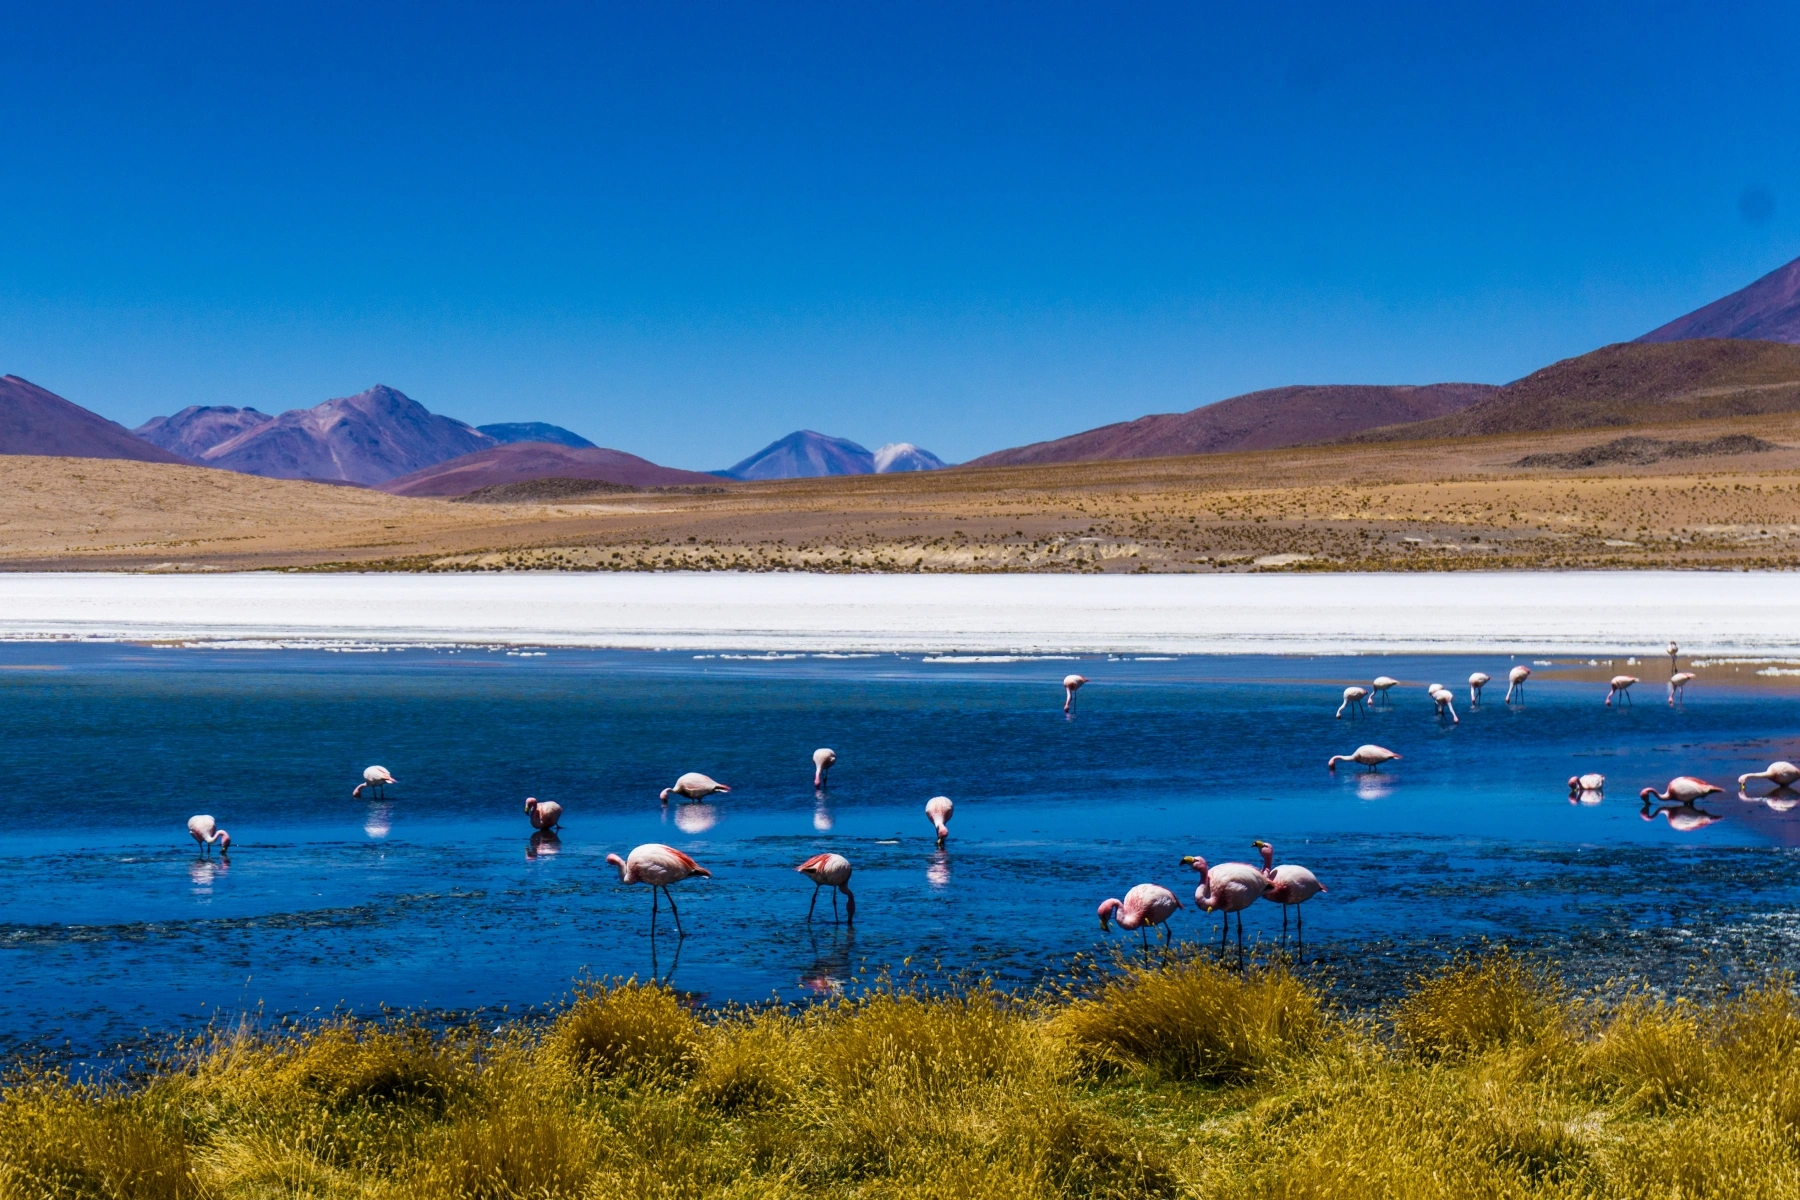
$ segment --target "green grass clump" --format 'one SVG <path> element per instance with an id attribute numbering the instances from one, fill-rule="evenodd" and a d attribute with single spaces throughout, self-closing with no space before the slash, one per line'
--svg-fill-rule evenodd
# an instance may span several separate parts
<path id="1" fill-rule="evenodd" d="M 1609 1009 L 1569 998 L 1548 973 L 1502 953 L 1455 962 L 1421 981 L 1380 1018 L 1336 1015 L 1324 993 L 1275 966 L 1239 972 L 1196 958 L 1126 968 L 1062 997 L 1014 998 L 980 988 L 941 995 L 890 989 L 812 1009 L 695 1013 L 666 988 L 632 983 L 585 988 L 551 1020 L 496 1032 L 343 1021 L 272 1034 L 238 1031 L 130 1087 L 82 1087 L 55 1073 L 23 1073 L 0 1091 L 0 1200 L 671 1200 L 845 1197 L 860 1200 L 1353 1198 L 1800 1197 L 1800 1002 L 1787 978 L 1710 1002 L 1662 1002 L 1637 994 Z"/>

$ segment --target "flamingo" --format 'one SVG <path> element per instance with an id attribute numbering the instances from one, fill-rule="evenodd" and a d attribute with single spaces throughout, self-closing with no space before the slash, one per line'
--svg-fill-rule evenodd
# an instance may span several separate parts
<path id="1" fill-rule="evenodd" d="M 1066 695 L 1064 710 L 1066 714 L 1073 712 L 1076 702 L 1077 691 L 1089 681 L 1087 677 L 1077 674 L 1066 675 L 1063 681 Z"/>
<path id="2" fill-rule="evenodd" d="M 618 868 L 621 884 L 647 883 L 651 885 L 653 927 L 657 906 L 656 894 L 659 888 L 668 900 L 680 936 L 685 936 L 672 895 L 668 890 L 669 885 L 695 875 L 710 878 L 710 872 L 682 851 L 663 844 L 649 843 L 634 848 L 624 860 L 615 853 L 608 853 L 606 862 Z"/>
<path id="3" fill-rule="evenodd" d="M 817 790 L 825 787 L 827 773 L 837 760 L 836 752 L 828 748 L 820 748 L 813 751 L 812 759 L 815 765 L 815 776 L 814 785 Z"/>
<path id="4" fill-rule="evenodd" d="M 1294 864 L 1273 865 L 1273 845 L 1258 839 L 1252 843 L 1262 853 L 1264 874 L 1270 881 L 1262 899 L 1283 905 L 1283 933 L 1287 933 L 1287 907 L 1301 905 L 1314 896 L 1327 891 L 1310 869 Z M 1303 938 L 1303 916 L 1296 906 L 1295 918 Z"/>
<path id="5" fill-rule="evenodd" d="M 1173 892 L 1158 885 L 1146 883 L 1137 885 L 1128 891 L 1123 900 L 1113 898 L 1103 901 L 1098 908 L 1098 916 L 1103 930 L 1110 930 L 1109 920 L 1116 921 L 1121 928 L 1127 930 L 1140 930 L 1144 945 L 1147 950 L 1147 931 L 1150 926 L 1162 925 L 1165 945 L 1170 941 L 1170 932 L 1166 922 L 1182 905 Z"/>
<path id="6" fill-rule="evenodd" d="M 942 846 L 948 835 L 948 822 L 954 814 L 954 804 L 947 796 L 937 796 L 929 800 L 925 806 L 925 813 L 935 828 L 938 846 Z"/>
<path id="7" fill-rule="evenodd" d="M 1375 678 L 1372 683 L 1375 698 L 1381 702 L 1382 706 L 1386 707 L 1390 705 L 1391 700 L 1388 694 L 1389 689 L 1399 685 L 1399 680 L 1383 675 Z"/>
<path id="8" fill-rule="evenodd" d="M 1676 672 L 1670 676 L 1668 688 L 1668 704 L 1674 707 L 1679 698 L 1684 704 L 1684 690 L 1686 685 L 1696 677 L 1693 672 Z"/>
<path id="9" fill-rule="evenodd" d="M 385 794 L 384 790 L 386 785 L 398 782 L 384 766 L 373 765 L 365 769 L 363 776 L 364 782 L 353 789 L 353 798 L 360 797 L 365 788 L 374 788 L 375 798 L 383 798 Z"/>
<path id="10" fill-rule="evenodd" d="M 820 887 L 832 887 L 834 925 L 837 919 L 837 894 L 841 891 L 846 898 L 847 906 L 846 923 L 854 923 L 855 899 L 848 886 L 852 871 L 851 863 L 840 854 L 824 853 L 812 857 L 797 866 L 794 870 L 805 875 L 814 882 L 815 887 L 807 918 L 810 923 Z"/>
<path id="11" fill-rule="evenodd" d="M 1201 882 L 1195 893 L 1195 900 L 1204 911 L 1224 913 L 1220 950 L 1224 949 L 1231 913 L 1239 913 L 1238 934 L 1241 955 L 1243 947 L 1242 912 L 1263 895 L 1271 882 L 1260 870 L 1246 863 L 1228 862 L 1209 868 L 1204 858 L 1197 856 L 1185 856 L 1181 861 L 1182 865 L 1191 866 L 1200 874 Z"/>
<path id="12" fill-rule="evenodd" d="M 1337 763 L 1341 761 L 1352 761 L 1364 766 L 1370 771 L 1374 771 L 1383 763 L 1400 760 L 1402 756 L 1385 748 L 1371 744 L 1364 744 L 1348 755 L 1333 755 L 1328 761 L 1328 770 L 1335 772 Z"/>
<path id="13" fill-rule="evenodd" d="M 1637 677 L 1626 675 L 1615 675 L 1610 681 L 1610 690 L 1604 704 L 1611 707 L 1615 698 L 1622 698 L 1623 702 L 1628 704 L 1631 702 L 1629 688 L 1638 681 Z"/>
<path id="14" fill-rule="evenodd" d="M 716 793 L 729 793 L 731 789 L 727 786 L 719 783 L 704 774 L 696 772 L 682 774 L 671 788 L 664 789 L 660 794 L 660 798 L 665 804 L 672 793 L 689 800 L 699 800 Z"/>
<path id="15" fill-rule="evenodd" d="M 524 810 L 533 828 L 540 831 L 553 830 L 559 826 L 562 806 L 555 801 L 541 802 L 531 796 L 525 800 Z"/>
<path id="16" fill-rule="evenodd" d="M 1665 792 L 1659 793 L 1652 787 L 1641 789 L 1640 798 L 1647 802 L 1652 798 L 1665 802 L 1673 801 L 1683 804 L 1690 804 L 1711 794 L 1721 793 L 1724 789 L 1694 777 L 1683 776 L 1672 779 L 1668 784 Z"/>
<path id="17" fill-rule="evenodd" d="M 1369 695 L 1369 689 L 1364 687 L 1346 687 L 1344 691 L 1344 702 L 1338 706 L 1337 714 L 1341 719 L 1346 708 L 1350 710 L 1350 715 L 1354 717 L 1361 717 L 1363 702 Z"/>
<path id="18" fill-rule="evenodd" d="M 1509 686 L 1503 702 L 1508 703 L 1512 702 L 1515 692 L 1523 699 L 1523 686 L 1531 674 L 1531 669 L 1527 666 L 1521 664 L 1511 668 L 1508 673 Z"/>
<path id="19" fill-rule="evenodd" d="M 1800 780 L 1800 767 L 1788 761 L 1777 761 L 1771 763 L 1765 771 L 1746 773 L 1738 778 L 1741 793 L 1750 779 L 1762 779 L 1775 783 L 1778 789 L 1787 789 Z"/>
<path id="20" fill-rule="evenodd" d="M 1453 697 L 1449 690 L 1441 685 L 1435 683 L 1428 686 L 1428 695 L 1437 705 L 1437 713 L 1440 718 L 1447 712 L 1454 724 L 1460 724 L 1459 719 L 1455 713 L 1453 705 Z"/>
<path id="21" fill-rule="evenodd" d="M 1470 703 L 1472 707 L 1479 705 L 1481 691 L 1490 680 L 1490 676 L 1483 672 L 1477 671 L 1470 674 L 1468 681 L 1470 688 Z"/>
<path id="22" fill-rule="evenodd" d="M 218 829 L 214 818 L 209 815 L 194 815 L 187 823 L 188 832 L 206 853 L 212 844 L 218 842 L 222 855 L 228 852 L 231 840 L 230 835 L 222 829 Z"/>
<path id="23" fill-rule="evenodd" d="M 1605 776 L 1598 773 L 1586 773 L 1572 777 L 1568 781 L 1571 798 L 1581 792 L 1591 792 L 1598 793 L 1603 791 L 1605 782 Z"/>

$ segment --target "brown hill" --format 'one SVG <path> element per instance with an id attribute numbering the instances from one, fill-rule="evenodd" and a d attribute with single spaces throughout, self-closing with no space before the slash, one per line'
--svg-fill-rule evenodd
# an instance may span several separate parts
<path id="1" fill-rule="evenodd" d="M 1762 341 L 1707 339 L 1667 343 L 1620 343 L 1559 362 L 1504 387 L 1464 411 L 1439 418 L 1367 431 L 1342 439 L 1348 442 L 1397 441 L 1680 422 L 1800 410 L 1800 346 Z"/>
<path id="2" fill-rule="evenodd" d="M 507 444 L 441 462 L 381 484 L 381 489 L 396 495 L 424 497 L 458 496 L 486 488 L 550 477 L 595 480 L 634 487 L 705 485 L 716 487 L 722 482 L 716 476 L 660 466 L 631 454 L 604 448 L 576 448 L 547 443 L 524 442 Z"/>
<path id="3" fill-rule="evenodd" d="M 1752 339 L 1800 344 L 1800 257 L 1744 287 L 1635 339 L 1641 343 L 1659 343 L 1708 338 Z"/>
<path id="4" fill-rule="evenodd" d="M 182 463 L 186 460 L 143 439 L 117 424 L 10 373 L 0 377 L 0 454 L 116 459 L 164 463 Z"/>
<path id="5" fill-rule="evenodd" d="M 1491 385 L 1448 383 L 1417 386 L 1323 385 L 1292 386 L 1244 394 L 1178 414 L 1158 414 L 1109 425 L 1059 439 L 991 453 L 963 464 L 967 467 L 1030 465 L 1067 462 L 1146 458 L 1280 448 L 1334 440 L 1369 428 L 1444 416 L 1470 407 L 1497 390 Z"/>

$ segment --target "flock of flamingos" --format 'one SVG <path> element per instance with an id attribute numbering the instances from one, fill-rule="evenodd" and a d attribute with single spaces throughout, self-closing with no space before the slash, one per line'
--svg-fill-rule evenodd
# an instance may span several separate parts
<path id="1" fill-rule="evenodd" d="M 1271 844 L 1256 840 L 1261 866 L 1232 861 L 1213 865 L 1197 855 L 1180 860 L 1200 876 L 1193 900 L 1202 912 L 1222 914 L 1221 947 L 1228 939 L 1232 913 L 1238 914 L 1238 943 L 1243 948 L 1243 912 L 1260 900 L 1282 905 L 1284 937 L 1291 907 L 1299 924 L 1302 904 L 1328 890 L 1307 866 L 1275 863 Z M 666 898 L 679 935 L 685 936 L 670 886 L 693 876 L 711 878 L 710 872 L 681 850 L 658 842 L 636 846 L 628 855 L 607 854 L 622 883 L 650 885 L 653 923 L 658 910 L 658 892 Z M 1126 931 L 1138 931 L 1147 946 L 1149 929 L 1161 926 L 1165 944 L 1170 940 L 1169 919 L 1184 906 L 1171 889 L 1144 882 L 1099 905 L 1098 916 L 1103 931 L 1115 924 Z M 853 865 L 841 854 L 823 852 L 794 867 L 814 885 L 807 920 L 812 921 L 821 889 L 830 889 L 834 924 L 838 919 L 838 893 L 844 896 L 844 921 L 853 924 L 857 905 L 849 884 Z M 1640 793 L 1648 820 L 1651 799 L 1677 806 L 1662 811 L 1676 828 L 1694 828 L 1716 819 L 1692 807 L 1696 801 L 1725 789 L 1689 775 L 1673 778 L 1662 793 L 1646 786 Z M 1398 680 L 1384 675 L 1372 680 L 1372 687 L 1348 686 L 1335 716 L 1362 716 L 1370 703 L 1386 704 Z M 704 774 L 690 771 L 660 793 L 664 805 L 674 796 L 692 802 L 732 790 Z M 1340 761 L 1355 763 L 1372 772 L 1402 756 L 1379 745 L 1366 744 L 1345 755 L 1331 755 L 1326 767 L 1334 773 Z M 1740 794 L 1753 778 L 1772 782 L 1782 794 L 1800 781 L 1800 765 L 1778 760 L 1764 770 L 1739 776 Z M 206 854 L 215 843 L 225 854 L 232 839 L 209 814 L 189 819 L 187 830 Z M 563 812 L 560 804 L 527 797 L 524 810 L 534 831 L 555 831 Z M 947 796 L 935 796 L 923 808 L 942 847 L 955 806 Z M 1591 772 L 1569 779 L 1571 801 L 1595 803 L 1605 787 L 1605 776 Z M 369 766 L 351 795 L 359 798 L 366 788 L 381 797 L 386 786 L 398 782 L 386 767 Z M 1668 704 L 1676 705 L 1694 674 L 1676 669 L 1678 646 L 1671 641 Z M 1458 723 L 1450 690 L 1434 682 L 1426 688 L 1441 718 Z M 827 747 L 813 752 L 815 789 L 822 789 L 838 755 Z M 1532 669 L 1520 664 L 1510 668 L 1505 703 L 1521 699 Z M 1614 675 L 1604 703 L 1629 703 L 1634 676 Z M 1078 673 L 1064 677 L 1065 713 L 1074 713 L 1078 691 L 1089 681 Z M 1477 706 L 1490 676 L 1478 671 L 1469 676 L 1470 705 Z M 1680 809 L 1700 819 L 1684 822 Z"/>

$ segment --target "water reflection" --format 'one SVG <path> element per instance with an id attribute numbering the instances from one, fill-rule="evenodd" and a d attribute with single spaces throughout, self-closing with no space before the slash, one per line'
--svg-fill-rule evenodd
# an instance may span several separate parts
<path id="1" fill-rule="evenodd" d="M 1701 829 L 1722 819 L 1722 815 L 1711 813 L 1699 808 L 1693 803 L 1659 805 L 1653 809 L 1649 801 L 1645 800 L 1640 816 L 1644 821 L 1652 821 L 1660 817 L 1665 818 L 1672 829 L 1681 832 L 1689 832 Z"/>
<path id="2" fill-rule="evenodd" d="M 1741 789 L 1737 797 L 1743 802 L 1753 804 L 1761 803 L 1776 813 L 1785 813 L 1800 805 L 1800 792 L 1786 786 L 1780 787 L 1765 795 L 1752 795 Z"/>
<path id="3" fill-rule="evenodd" d="M 1602 791 L 1595 789 L 1582 789 L 1570 794 L 1569 800 L 1570 804 L 1589 805 L 1596 805 L 1601 803 L 1604 798 Z"/>
<path id="4" fill-rule="evenodd" d="M 188 871 L 196 895 L 210 895 L 214 881 L 230 868 L 229 859 L 222 853 L 218 859 L 196 859 L 189 864 Z"/>
<path id="5" fill-rule="evenodd" d="M 699 802 L 674 806 L 673 821 L 677 828 L 683 832 L 691 835 L 705 832 L 713 828 L 720 821 L 721 809 L 717 806 Z"/>
<path id="6" fill-rule="evenodd" d="M 951 880 L 950 859 L 946 849 L 939 847 L 934 852 L 926 873 L 928 883 L 934 888 L 947 887 Z"/>
<path id="7" fill-rule="evenodd" d="M 364 832 L 370 838 L 378 839 L 387 837 L 392 828 L 392 806 L 384 803 L 372 806 L 365 815 Z"/>
<path id="8" fill-rule="evenodd" d="M 561 840 L 553 830 L 541 830 L 532 834 L 529 839 L 525 854 L 527 860 L 533 860 L 540 856 L 551 856 L 560 852 Z"/>
<path id="9" fill-rule="evenodd" d="M 812 821 L 814 829 L 820 831 L 830 831 L 834 825 L 834 820 L 826 800 L 825 793 L 821 790 L 816 793 L 816 801 Z"/>
<path id="10" fill-rule="evenodd" d="M 1359 800 L 1374 800 L 1384 798 L 1392 794 L 1394 785 L 1392 777 L 1370 772 L 1356 777 L 1356 795 Z"/>
<path id="11" fill-rule="evenodd" d="M 833 995 L 842 991 L 850 975 L 851 952 L 854 940 L 854 930 L 846 926 L 841 934 L 834 929 L 829 936 L 827 948 L 821 952 L 818 935 L 814 934 L 811 939 L 815 961 L 803 968 L 798 982 L 801 987 L 816 995 Z"/>

